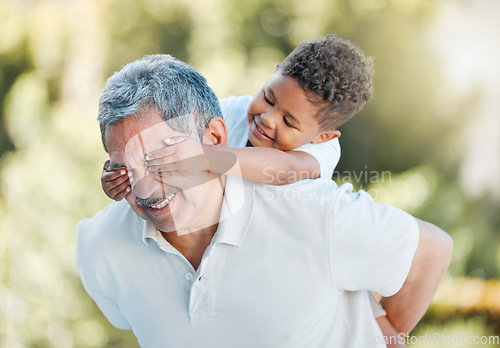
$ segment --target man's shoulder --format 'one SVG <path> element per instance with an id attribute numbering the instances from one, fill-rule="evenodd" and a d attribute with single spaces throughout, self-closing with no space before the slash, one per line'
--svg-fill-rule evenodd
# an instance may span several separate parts
<path id="1" fill-rule="evenodd" d="M 291 184 L 278 186 L 278 185 L 257 184 L 258 190 L 262 190 L 267 191 L 271 190 L 276 192 L 283 191 L 295 191 L 300 192 L 305 191 L 314 192 L 322 195 L 326 195 L 335 196 L 339 194 L 352 192 L 353 188 L 352 184 L 348 183 L 338 186 L 337 183 L 330 179 L 317 178 L 319 179 L 307 179 L 299 180 Z"/>
<path id="2" fill-rule="evenodd" d="M 353 186 L 350 184 L 344 184 L 339 187 L 333 180 L 318 178 L 320 179 L 310 179 L 298 181 L 292 184 L 280 186 L 261 184 L 255 184 L 255 190 L 257 199 L 268 200 L 276 200 L 282 202 L 289 202 L 292 204 L 297 204 L 301 202 L 305 203 L 310 206 L 316 205 L 326 207 L 335 202 L 341 197 L 352 194 Z"/>
<path id="3" fill-rule="evenodd" d="M 126 200 L 123 200 L 119 202 L 113 202 L 92 217 L 79 221 L 76 227 L 78 238 L 78 243 L 94 243 L 98 240 L 114 239 L 117 237 L 125 237 L 133 230 L 140 234 L 142 232 L 143 220 L 135 214 Z"/>

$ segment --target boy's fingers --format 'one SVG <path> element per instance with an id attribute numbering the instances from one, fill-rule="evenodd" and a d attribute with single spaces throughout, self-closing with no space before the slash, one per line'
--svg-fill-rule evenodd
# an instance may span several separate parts
<path id="1" fill-rule="evenodd" d="M 186 140 L 190 137 L 186 136 L 175 136 L 173 137 L 165 138 L 164 141 L 166 145 L 171 146 L 177 144 Z"/>
<path id="2" fill-rule="evenodd" d="M 119 201 L 124 197 L 130 192 L 130 179 L 127 172 L 124 168 L 114 171 L 106 171 L 106 164 L 101 175 L 101 184 L 103 190 L 109 198 Z"/>
<path id="3" fill-rule="evenodd" d="M 126 184 L 124 189 L 120 191 L 120 190 L 123 186 L 124 185 L 119 185 L 121 186 L 115 188 L 116 193 L 113 192 L 114 196 L 113 197 L 114 200 L 119 201 L 121 200 L 130 193 L 131 189 L 128 185 L 127 186 Z"/>
<path id="4" fill-rule="evenodd" d="M 150 173 L 154 173 L 167 172 L 173 171 L 177 169 L 177 166 L 175 162 L 172 162 L 172 163 L 157 165 L 148 165 L 148 167 L 147 168 Z"/>
<path id="5" fill-rule="evenodd" d="M 158 161 L 165 161 L 169 156 L 173 155 L 176 151 L 176 149 L 171 147 L 165 147 L 153 151 L 147 154 L 144 158 L 146 163 L 158 163 Z"/>
<path id="6" fill-rule="evenodd" d="M 126 169 L 118 169 L 120 170 L 112 171 L 104 171 L 102 175 L 103 182 L 104 181 L 112 181 L 117 179 L 121 177 L 123 177 L 128 180 L 127 171 Z"/>
<path id="7" fill-rule="evenodd" d="M 156 172 L 153 172 L 153 175 L 156 180 L 164 178 L 166 178 L 174 176 L 181 176 L 182 174 L 180 171 L 176 170 L 172 170 L 166 171 L 164 170 L 160 170 Z"/>
<path id="8" fill-rule="evenodd" d="M 129 183 L 129 179 L 130 179 L 128 175 L 122 175 L 110 181 L 111 186 L 114 187 L 121 185 L 123 183 Z"/>
<path id="9" fill-rule="evenodd" d="M 153 166 L 168 165 L 173 162 L 173 157 L 171 156 L 175 153 L 171 153 L 169 154 L 161 157 L 157 157 L 153 158 L 147 157 L 150 159 L 145 159 L 145 164 L 148 166 Z"/>
<path id="10" fill-rule="evenodd" d="M 175 153 L 176 149 L 171 146 L 174 145 L 181 143 L 190 137 L 184 136 L 175 136 L 177 137 L 173 137 L 164 139 L 164 141 L 167 146 L 150 152 L 146 154 L 145 159 L 145 160 L 149 162 L 160 158 L 167 157 Z"/>
<path id="11" fill-rule="evenodd" d="M 127 180 L 113 186 L 109 185 L 109 189 L 105 190 L 106 194 L 111 198 L 115 200 L 121 200 L 124 196 L 130 192 L 130 184 L 128 180 Z"/>
<path id="12" fill-rule="evenodd" d="M 146 154 L 145 159 L 146 161 L 150 161 L 161 158 L 170 156 L 170 155 L 174 154 L 177 150 L 176 146 L 173 146 L 179 144 L 185 141 L 191 137 L 185 136 L 174 136 L 176 137 L 165 138 L 164 141 L 167 146 L 150 152 Z"/>

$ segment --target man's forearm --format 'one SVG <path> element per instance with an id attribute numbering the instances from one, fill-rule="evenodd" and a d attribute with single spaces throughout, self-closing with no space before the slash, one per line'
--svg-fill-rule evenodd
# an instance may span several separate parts
<path id="1" fill-rule="evenodd" d="M 451 237 L 442 230 L 434 225 L 417 219 L 420 234 L 418 246 L 407 278 L 404 284 L 398 293 L 390 297 L 382 298 L 381 302 L 387 313 L 387 317 L 397 332 L 407 334 L 413 329 L 425 313 L 431 302 L 438 287 L 448 268 L 451 258 L 453 245 Z"/>

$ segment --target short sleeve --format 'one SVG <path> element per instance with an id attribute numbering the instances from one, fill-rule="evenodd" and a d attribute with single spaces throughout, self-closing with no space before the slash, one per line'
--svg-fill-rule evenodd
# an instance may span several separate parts
<path id="1" fill-rule="evenodd" d="M 252 98 L 251 96 L 244 96 L 236 97 L 235 95 L 219 100 L 224 120 L 226 124 L 228 133 L 228 146 L 233 147 L 245 147 L 248 140 L 248 131 L 247 110 Z"/>
<path id="2" fill-rule="evenodd" d="M 320 166 L 321 178 L 327 179 L 331 179 L 334 171 L 339 161 L 341 152 L 338 137 L 329 141 L 317 144 L 305 144 L 293 150 L 305 152 L 315 157 L 318 162 Z"/>
<path id="3" fill-rule="evenodd" d="M 418 242 L 419 231 L 417 223 L 414 217 L 396 208 L 374 202 L 371 196 L 363 191 L 352 193 L 352 185 L 346 184 L 339 188 L 338 195 L 333 203 L 333 230 L 331 244 L 331 257 L 333 278 L 338 289 L 351 291 L 362 290 L 373 291 L 383 296 L 390 296 L 396 293 L 402 286 L 408 274 Z"/>

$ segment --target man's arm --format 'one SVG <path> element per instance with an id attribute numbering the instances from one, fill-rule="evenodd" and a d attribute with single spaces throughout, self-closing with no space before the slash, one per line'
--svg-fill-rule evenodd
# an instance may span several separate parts
<path id="1" fill-rule="evenodd" d="M 416 219 L 419 227 L 419 241 L 409 273 L 401 289 L 393 296 L 382 298 L 381 302 L 387 313 L 387 317 L 398 333 L 409 334 L 423 316 L 429 306 L 440 283 L 445 274 L 451 260 L 453 244 L 451 237 L 445 232 L 433 224 Z"/>

